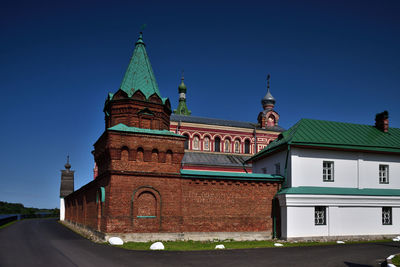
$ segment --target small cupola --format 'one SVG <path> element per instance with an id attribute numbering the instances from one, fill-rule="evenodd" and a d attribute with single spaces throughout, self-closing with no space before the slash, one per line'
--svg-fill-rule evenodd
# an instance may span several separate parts
<path id="1" fill-rule="evenodd" d="M 375 121 L 375 127 L 379 130 L 383 132 L 388 132 L 389 126 L 389 118 L 388 111 L 384 111 L 384 112 L 376 114 Z"/>
<path id="2" fill-rule="evenodd" d="M 185 93 L 187 92 L 187 88 L 185 84 L 184 83 L 184 77 L 182 76 L 180 85 L 178 87 L 178 92 L 181 93 Z"/>
<path id="3" fill-rule="evenodd" d="M 268 74 L 267 79 L 267 91 L 266 95 L 262 98 L 261 102 L 264 110 L 269 109 L 273 109 L 275 105 L 276 101 L 275 99 L 270 92 L 270 74 Z"/>

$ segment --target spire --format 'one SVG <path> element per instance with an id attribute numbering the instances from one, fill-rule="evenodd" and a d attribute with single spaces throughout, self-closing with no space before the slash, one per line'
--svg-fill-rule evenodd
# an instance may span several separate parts
<path id="1" fill-rule="evenodd" d="M 152 67 L 145 48 L 145 44 L 143 41 L 143 34 L 144 33 L 140 32 L 138 39 L 135 44 L 135 48 L 126 72 L 120 87 L 121 90 L 125 91 L 130 98 L 138 89 L 145 95 L 146 99 L 155 93 L 161 98 L 159 90 Z"/>
<path id="2" fill-rule="evenodd" d="M 186 103 L 186 96 L 187 88 L 185 84 L 184 83 L 184 72 L 182 71 L 181 83 L 180 84 L 178 87 L 179 97 L 179 102 L 178 106 L 176 110 L 174 110 L 174 113 L 180 115 L 191 115 L 191 111 L 188 110 Z"/>
<path id="3" fill-rule="evenodd" d="M 261 101 L 262 105 L 264 109 L 273 109 L 276 101 L 275 100 L 275 99 L 270 92 L 270 74 L 268 74 L 267 77 L 267 92 L 266 94 Z"/>
<path id="4" fill-rule="evenodd" d="M 65 169 L 69 171 L 71 167 L 70 163 L 69 162 L 69 155 L 67 155 L 67 163 L 64 165 Z"/>

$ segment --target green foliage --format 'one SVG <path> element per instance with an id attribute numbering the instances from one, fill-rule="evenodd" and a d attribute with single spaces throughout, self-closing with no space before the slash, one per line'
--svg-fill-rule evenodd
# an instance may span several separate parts
<path id="1" fill-rule="evenodd" d="M 59 210 L 58 208 L 52 209 L 41 209 L 29 207 L 24 207 L 24 205 L 20 203 L 11 203 L 0 201 L 0 214 L 14 214 L 33 215 L 39 213 L 48 213 L 55 216 L 59 215 Z"/>

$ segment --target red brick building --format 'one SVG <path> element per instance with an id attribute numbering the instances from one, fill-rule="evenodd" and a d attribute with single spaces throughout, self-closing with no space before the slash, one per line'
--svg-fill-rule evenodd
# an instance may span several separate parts
<path id="1" fill-rule="evenodd" d="M 186 239 L 201 240 L 224 239 L 267 239 L 272 236 L 274 225 L 272 209 L 272 200 L 279 188 L 283 178 L 277 175 L 230 172 L 207 171 L 198 169 L 182 168 L 183 160 L 188 139 L 181 130 L 185 131 L 190 135 L 186 122 L 180 121 L 180 129 L 171 127 L 171 106 L 168 98 L 162 98 L 146 52 L 145 45 L 140 34 L 127 70 L 119 90 L 114 94 L 109 94 L 104 107 L 106 130 L 95 143 L 93 153 L 98 171 L 96 179 L 65 197 L 65 220 L 79 229 L 84 229 L 101 237 L 119 236 L 126 240 L 163 240 Z M 265 135 L 274 135 L 265 127 L 274 127 L 280 116 L 269 107 L 259 114 L 260 128 L 265 128 Z M 246 138 L 240 138 L 240 152 L 246 151 Z M 231 143 L 226 147 L 235 153 L 235 140 L 232 136 Z M 205 134 L 199 132 L 200 143 L 204 145 Z M 210 139 L 209 146 L 215 146 L 215 134 Z M 269 89 L 264 101 L 271 103 L 270 95 Z M 249 147 L 248 153 L 236 154 L 253 154 Z"/>

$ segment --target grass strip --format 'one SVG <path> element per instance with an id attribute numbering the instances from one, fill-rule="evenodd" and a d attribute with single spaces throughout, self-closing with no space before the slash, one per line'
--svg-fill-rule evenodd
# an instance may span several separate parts
<path id="1" fill-rule="evenodd" d="M 397 255 L 392 259 L 392 263 L 397 266 L 400 266 L 400 256 L 398 255 Z"/>
<path id="2" fill-rule="evenodd" d="M 2 229 L 11 225 L 18 221 L 19 220 L 15 220 L 13 221 L 12 221 L 1 226 L 0 225 L 0 229 Z"/>
<path id="3" fill-rule="evenodd" d="M 165 250 L 172 251 L 185 251 L 208 250 L 214 250 L 217 244 L 223 244 L 225 247 L 225 249 L 237 249 L 260 248 L 268 248 L 275 247 L 274 243 L 279 243 L 283 244 L 283 247 L 293 247 L 314 246 L 329 245 L 333 245 L 337 244 L 336 241 L 322 242 L 312 241 L 314 242 L 287 242 L 268 240 L 270 241 L 217 241 L 213 242 L 209 241 L 208 242 L 196 241 L 167 241 L 161 242 L 165 245 Z M 132 250 L 149 250 L 150 246 L 155 242 L 127 242 L 122 245 L 117 247 Z M 384 242 L 388 242 L 392 240 L 388 239 L 385 239 L 383 240 L 361 241 L 346 241 L 346 244 L 367 243 Z"/>

